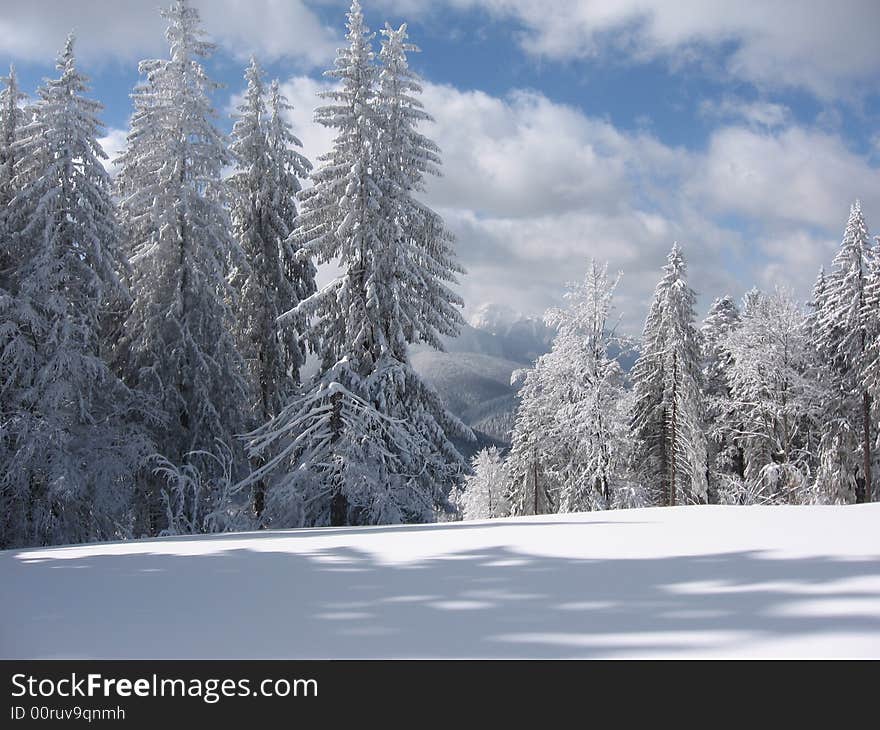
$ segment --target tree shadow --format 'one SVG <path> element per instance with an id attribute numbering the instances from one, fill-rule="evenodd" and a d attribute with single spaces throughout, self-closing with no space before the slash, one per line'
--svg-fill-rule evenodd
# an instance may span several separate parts
<path id="1" fill-rule="evenodd" d="M 535 555 L 495 546 L 408 563 L 388 564 L 359 549 L 344 545 L 305 553 L 238 548 L 234 539 L 198 555 L 157 552 L 28 558 L 28 551 L 0 554 L 0 570 L 6 593 L 0 608 L 0 656 L 7 658 L 91 657 L 96 658 L 209 658 L 570 657 L 663 656 L 694 652 L 722 656 L 768 641 L 782 641 L 781 649 L 827 634 L 859 641 L 862 655 L 880 656 L 880 615 L 864 609 L 880 601 L 880 561 L 819 557 L 784 559 L 755 551 L 644 559 L 580 559 Z M 851 581 L 834 589 L 836 581 Z"/>
<path id="2" fill-rule="evenodd" d="M 546 527 L 552 525 L 582 526 L 586 524 L 597 525 L 622 525 L 655 524 L 652 520 L 590 520 L 588 524 L 583 521 L 560 521 L 557 515 L 544 515 L 545 520 L 524 517 L 506 518 L 481 521 L 457 521 L 444 523 L 407 524 L 364 526 L 319 527 L 276 529 L 242 532 L 228 532 L 204 534 L 190 534 L 128 540 L 103 541 L 99 543 L 62 544 L 45 547 L 18 548 L 0 552 L 0 558 L 7 552 L 20 555 L 27 552 L 63 551 L 69 548 L 79 549 L 84 546 L 147 545 L 151 543 L 186 542 L 224 542 L 240 540 L 291 538 L 311 538 L 330 535 L 342 537 L 400 532 L 413 533 L 436 530 L 440 524 L 444 530 L 466 531 L 499 528 L 512 525 L 519 527 Z"/>

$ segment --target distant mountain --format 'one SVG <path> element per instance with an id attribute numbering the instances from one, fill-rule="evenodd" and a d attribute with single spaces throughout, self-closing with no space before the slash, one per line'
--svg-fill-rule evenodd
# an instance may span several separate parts
<path id="1" fill-rule="evenodd" d="M 507 307 L 487 303 L 478 308 L 470 317 L 469 326 L 464 328 L 460 337 L 448 341 L 449 349 L 467 348 L 466 351 L 497 355 L 529 367 L 541 355 L 549 351 L 554 334 L 554 330 L 544 324 L 543 320 L 533 317 L 527 317 Z"/>
<path id="2" fill-rule="evenodd" d="M 445 339 L 446 352 L 437 352 L 425 347 L 414 347 L 411 351 L 412 362 L 417 372 L 441 394 L 450 410 L 474 430 L 478 438 L 478 444 L 457 444 L 467 457 L 489 444 L 508 448 L 517 402 L 517 387 L 511 385 L 511 376 L 514 370 L 531 367 L 539 356 L 549 351 L 554 332 L 538 319 L 525 317 L 508 308 L 486 305 L 476 311 L 457 339 Z"/>
<path id="3" fill-rule="evenodd" d="M 511 375 L 515 370 L 532 367 L 536 359 L 549 351 L 555 332 L 539 319 L 522 315 L 507 307 L 489 304 L 477 309 L 463 328 L 460 337 L 444 340 L 446 352 L 438 352 L 423 346 L 411 348 L 412 363 L 417 372 L 441 394 L 450 410 L 473 429 L 478 439 L 477 443 L 456 443 L 459 449 L 467 458 L 486 446 L 509 447 L 516 409 L 518 386 L 511 385 Z M 619 357 L 623 369 L 629 372 L 637 357 L 637 350 L 629 349 Z"/>
<path id="4" fill-rule="evenodd" d="M 473 429 L 482 432 L 494 445 L 505 446 L 509 443 L 509 434 L 516 405 L 516 388 L 510 385 L 511 373 L 523 365 L 505 359 L 471 352 L 436 352 L 425 348 L 412 353 L 412 364 L 421 377 L 438 391 L 449 409 Z"/>

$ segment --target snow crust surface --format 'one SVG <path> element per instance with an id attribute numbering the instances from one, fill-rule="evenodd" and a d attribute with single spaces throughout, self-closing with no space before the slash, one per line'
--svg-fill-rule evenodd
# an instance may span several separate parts
<path id="1" fill-rule="evenodd" d="M 839 507 L 677 507 L 545 516 L 419 526 L 319 529 L 175 538 L 0 552 L 0 655 L 4 658 L 307 658 L 724 657 L 880 657 L 880 504 Z"/>

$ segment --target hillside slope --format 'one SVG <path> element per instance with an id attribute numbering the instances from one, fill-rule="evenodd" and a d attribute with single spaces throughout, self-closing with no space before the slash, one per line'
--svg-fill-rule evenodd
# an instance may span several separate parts
<path id="1" fill-rule="evenodd" d="M 438 352 L 423 346 L 411 347 L 412 363 L 417 372 L 438 391 L 450 410 L 474 430 L 478 438 L 478 442 L 457 444 L 467 458 L 486 445 L 508 446 L 516 408 L 518 387 L 511 384 L 511 375 L 515 370 L 532 367 L 536 358 L 549 350 L 553 332 L 540 321 L 484 307 L 470 324 L 463 326 L 459 337 L 444 339 L 445 352 Z"/>
<path id="2" fill-rule="evenodd" d="M 189 658 L 554 657 L 880 657 L 880 504 L 842 507 L 679 507 L 422 526 L 306 530 L 167 539 L 0 553 L 0 657 Z"/>

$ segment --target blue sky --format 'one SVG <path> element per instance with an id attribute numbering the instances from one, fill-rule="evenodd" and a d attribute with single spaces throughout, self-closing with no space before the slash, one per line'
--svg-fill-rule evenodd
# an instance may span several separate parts
<path id="1" fill-rule="evenodd" d="M 460 255 L 469 272 L 461 286 L 470 310 L 491 301 L 534 315 L 558 301 L 565 282 L 582 274 L 591 255 L 625 271 L 618 304 L 626 329 L 638 330 L 667 250 L 675 239 L 683 245 L 703 312 L 714 296 L 780 284 L 806 297 L 819 265 L 830 263 L 853 199 L 861 196 L 869 225 L 880 234 L 880 5 L 873 0 L 764 2 L 609 0 L 363 0 L 370 27 L 408 20 L 411 37 L 423 50 L 411 60 L 426 80 L 424 102 L 437 121 L 426 129 L 444 148 L 446 177 L 429 185 L 426 198 L 441 211 L 458 238 Z M 82 67 L 93 77 L 94 95 L 106 104 L 107 148 L 120 146 L 130 111 L 128 93 L 137 79 L 137 59 L 164 53 L 158 0 L 0 1 L 0 61 L 14 61 L 27 91 L 53 70 L 50 62 L 68 30 L 76 29 Z M 347 3 L 334 0 L 195 0 L 219 49 L 209 68 L 227 87 L 215 100 L 225 128 L 232 97 L 241 91 L 243 64 L 252 51 L 280 79 L 296 109 L 290 118 L 313 159 L 329 144 L 330 136 L 310 121 L 322 78 L 343 35 Z"/>

